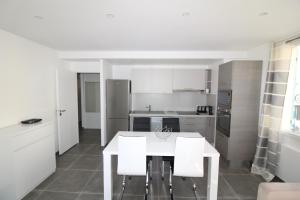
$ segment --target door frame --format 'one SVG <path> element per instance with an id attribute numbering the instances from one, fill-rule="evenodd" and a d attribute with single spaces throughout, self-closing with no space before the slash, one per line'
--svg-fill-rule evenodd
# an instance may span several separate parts
<path id="1" fill-rule="evenodd" d="M 106 84 L 106 79 L 112 78 L 113 74 L 112 66 L 109 61 L 102 59 L 79 59 L 75 60 L 64 60 L 70 66 L 70 70 L 76 73 L 99 73 L 100 75 L 100 90 L 101 116 L 101 146 L 105 146 L 107 144 L 106 133 Z"/>
<path id="2" fill-rule="evenodd" d="M 103 100 L 101 99 L 106 98 L 101 96 L 106 95 L 101 92 L 103 89 L 103 81 L 103 75 L 101 72 L 102 64 L 102 60 L 97 60 L 99 61 L 69 61 L 70 66 L 70 70 L 78 74 L 83 74 L 92 73 L 99 74 L 100 76 L 100 109 L 101 131 L 100 135 L 101 139 L 101 146 L 104 146 L 105 144 L 103 140 L 104 137 L 105 139 L 103 128 L 103 119 L 102 121 L 103 116 L 103 112 L 102 105 L 104 102 L 101 101 Z M 78 101 L 77 104 L 79 104 Z"/>

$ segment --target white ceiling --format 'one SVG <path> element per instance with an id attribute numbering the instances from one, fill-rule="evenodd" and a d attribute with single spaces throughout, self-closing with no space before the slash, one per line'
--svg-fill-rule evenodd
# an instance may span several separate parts
<path id="1" fill-rule="evenodd" d="M 300 0 L 0 0 L 0 28 L 25 37 L 59 50 L 181 50 L 246 50 L 264 43 L 285 38 L 300 32 Z M 264 11 L 270 14 L 263 16 L 258 16 Z M 182 16 L 184 12 L 187 16 Z"/>

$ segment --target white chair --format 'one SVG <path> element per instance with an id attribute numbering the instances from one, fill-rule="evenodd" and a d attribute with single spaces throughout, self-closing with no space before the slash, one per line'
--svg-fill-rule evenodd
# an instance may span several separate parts
<path id="1" fill-rule="evenodd" d="M 172 132 L 180 132 L 180 127 L 179 118 L 173 118 L 169 117 L 167 118 L 163 118 L 162 120 L 162 124 L 163 130 L 161 131 Z M 167 156 L 163 156 L 162 158 L 161 169 L 161 176 L 162 180 L 164 180 L 164 176 L 165 162 L 170 162 L 168 163 L 173 164 L 174 162 L 174 157 Z"/>
<path id="2" fill-rule="evenodd" d="M 149 181 L 148 174 L 149 176 L 146 157 L 146 137 L 142 137 L 122 136 L 118 136 L 118 163 L 117 172 L 119 175 L 123 175 L 122 192 L 121 199 L 125 190 L 126 180 L 126 176 L 146 176 L 146 186 L 145 199 L 147 199 L 148 191 L 149 193 L 148 184 L 148 179 Z"/>
<path id="3" fill-rule="evenodd" d="M 203 164 L 204 158 L 204 150 L 205 138 L 203 137 L 199 138 L 177 137 L 176 142 L 174 161 L 174 170 L 172 169 L 172 165 L 170 165 L 170 179 L 169 179 L 171 199 L 173 199 L 172 182 L 172 173 L 173 171 L 173 176 L 188 177 L 203 177 L 204 175 L 204 168 Z M 193 184 L 193 189 L 196 196 L 196 186 L 197 185 Z"/>

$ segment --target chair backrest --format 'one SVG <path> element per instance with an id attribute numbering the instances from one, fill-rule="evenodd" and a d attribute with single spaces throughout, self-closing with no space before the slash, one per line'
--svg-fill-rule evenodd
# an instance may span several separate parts
<path id="1" fill-rule="evenodd" d="M 176 142 L 175 152 L 174 163 L 174 176 L 193 177 L 203 177 L 204 173 L 204 168 L 203 164 L 204 156 L 204 150 L 205 138 L 203 137 L 199 138 L 177 137 Z"/>
<path id="2" fill-rule="evenodd" d="M 163 118 L 162 123 L 162 128 L 167 128 L 172 130 L 172 132 L 180 132 L 179 118 Z"/>
<path id="3" fill-rule="evenodd" d="M 117 171 L 119 175 L 146 175 L 146 137 L 118 136 L 118 164 Z"/>
<path id="4" fill-rule="evenodd" d="M 133 120 L 133 131 L 139 131 L 146 132 L 150 132 L 151 128 L 150 122 L 150 118 L 148 117 L 134 117 Z"/>

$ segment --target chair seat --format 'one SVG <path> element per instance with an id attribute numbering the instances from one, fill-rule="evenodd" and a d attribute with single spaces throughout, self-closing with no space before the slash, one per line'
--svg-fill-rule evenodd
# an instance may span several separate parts
<path id="1" fill-rule="evenodd" d="M 151 122 L 150 124 L 151 119 L 148 117 L 134 117 L 133 122 L 133 131 L 137 131 L 148 132 L 151 130 Z"/>
<path id="2" fill-rule="evenodd" d="M 174 172 L 174 156 L 163 156 L 162 159 L 163 162 L 169 162 L 171 167 L 172 173 Z"/>
<path id="3" fill-rule="evenodd" d="M 153 156 L 147 156 L 147 163 L 154 158 L 153 157 Z"/>
<path id="4" fill-rule="evenodd" d="M 163 156 L 162 159 L 164 161 L 174 161 L 174 156 Z"/>

